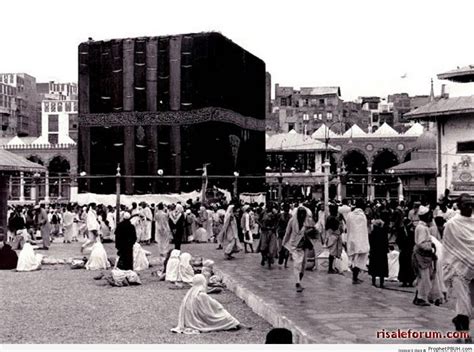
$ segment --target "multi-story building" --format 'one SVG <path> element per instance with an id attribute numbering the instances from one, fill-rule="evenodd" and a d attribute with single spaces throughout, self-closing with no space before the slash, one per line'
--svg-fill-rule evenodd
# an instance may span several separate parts
<path id="1" fill-rule="evenodd" d="M 345 121 L 350 124 L 357 124 L 360 128 L 366 132 L 369 132 L 369 128 L 371 123 L 371 115 L 370 111 L 362 109 L 362 107 L 360 103 L 352 101 L 347 101 L 349 102 L 344 102 L 343 117 Z"/>
<path id="2" fill-rule="evenodd" d="M 298 90 L 291 87 L 281 87 L 277 83 L 275 86 L 275 112 L 278 116 L 279 125 L 280 131 L 285 132 L 293 130 L 308 135 L 314 132 L 323 124 L 329 125 L 334 121 L 338 121 L 343 118 L 343 102 L 341 98 L 341 92 L 339 87 L 303 87 Z"/>
<path id="3" fill-rule="evenodd" d="M 0 136 L 11 136 L 15 134 L 17 124 L 16 117 L 16 88 L 10 85 L 4 83 L 0 83 L 0 121 L 1 125 Z"/>
<path id="4" fill-rule="evenodd" d="M 16 110 L 14 116 L 12 116 L 7 130 L 9 135 L 32 136 L 38 135 L 38 121 L 37 102 L 36 79 L 32 76 L 25 73 L 0 73 L 0 83 L 8 85 L 16 89 Z"/>
<path id="5" fill-rule="evenodd" d="M 78 90 L 77 83 L 59 83 L 51 81 L 47 83 L 38 83 L 37 88 L 41 113 L 41 130 L 40 143 L 63 144 L 72 144 L 78 141 Z"/>

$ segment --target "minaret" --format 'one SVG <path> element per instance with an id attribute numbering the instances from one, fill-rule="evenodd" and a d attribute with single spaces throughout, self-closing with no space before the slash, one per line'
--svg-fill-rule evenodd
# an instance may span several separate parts
<path id="1" fill-rule="evenodd" d="M 431 79 L 431 88 L 429 101 L 431 102 L 435 100 L 434 89 L 433 83 L 433 79 Z"/>

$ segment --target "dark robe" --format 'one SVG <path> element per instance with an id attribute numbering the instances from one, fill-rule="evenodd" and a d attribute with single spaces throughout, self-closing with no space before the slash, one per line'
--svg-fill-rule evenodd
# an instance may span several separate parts
<path id="1" fill-rule="evenodd" d="M 117 254 L 120 258 L 117 267 L 122 270 L 133 270 L 133 247 L 137 239 L 136 231 L 135 227 L 131 224 L 130 220 L 124 220 L 118 224 L 115 231 L 115 246 L 117 250 Z"/>
<path id="2" fill-rule="evenodd" d="M 257 247 L 257 252 L 261 252 L 262 254 L 267 256 L 268 259 L 272 259 L 276 257 L 277 253 L 277 231 L 278 215 L 274 214 L 271 212 L 265 212 L 262 217 L 261 222 L 261 233 L 260 240 Z"/>
<path id="3" fill-rule="evenodd" d="M 12 249 L 10 245 L 6 244 L 5 243 L 1 249 L 0 247 L 0 270 L 8 270 L 15 269 L 17 266 L 18 257 L 15 251 L 13 250 Z"/>
<path id="4" fill-rule="evenodd" d="M 389 251 L 388 233 L 386 227 L 382 225 L 374 225 L 369 237 L 370 250 L 369 253 L 369 268 L 368 272 L 370 276 L 383 278 L 388 277 L 388 259 L 387 255 Z"/>
<path id="5" fill-rule="evenodd" d="M 412 264 L 412 256 L 415 243 L 414 238 L 414 233 L 411 229 L 407 230 L 404 226 L 398 228 L 397 235 L 397 244 L 399 248 L 400 252 L 399 259 L 399 270 L 398 279 L 401 283 L 405 283 L 412 284 L 416 276 L 413 269 Z"/>
<path id="6" fill-rule="evenodd" d="M 185 231 L 185 223 L 184 214 L 181 214 L 179 218 L 176 223 L 172 221 L 170 216 L 169 222 L 170 228 L 173 238 L 173 242 L 175 246 L 175 249 L 180 250 L 181 248 L 182 241 Z"/>

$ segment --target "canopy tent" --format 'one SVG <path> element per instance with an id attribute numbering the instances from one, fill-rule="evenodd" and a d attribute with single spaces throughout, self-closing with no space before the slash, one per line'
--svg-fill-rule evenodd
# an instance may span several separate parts
<path id="1" fill-rule="evenodd" d="M 340 136 L 331 130 L 323 123 L 312 135 L 311 137 L 315 139 L 325 139 L 326 137 L 333 138 L 338 136 Z"/>
<path id="2" fill-rule="evenodd" d="M 404 136 L 417 137 L 422 135 L 424 131 L 424 127 L 419 123 L 417 122 L 408 129 L 404 134 Z"/>
<path id="3" fill-rule="evenodd" d="M 367 133 L 362 130 L 357 124 L 355 124 L 351 126 L 351 128 L 346 131 L 343 135 L 343 137 L 351 138 L 354 137 L 363 137 L 367 136 Z"/>
<path id="4" fill-rule="evenodd" d="M 371 136 L 376 137 L 394 137 L 399 136 L 399 133 L 396 131 L 386 123 L 383 123 L 381 127 L 376 130 Z"/>

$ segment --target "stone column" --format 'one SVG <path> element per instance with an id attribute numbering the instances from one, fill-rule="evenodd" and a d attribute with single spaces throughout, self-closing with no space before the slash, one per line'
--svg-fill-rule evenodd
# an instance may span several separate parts
<path id="1" fill-rule="evenodd" d="M 398 198 L 399 202 L 403 201 L 404 199 L 404 193 L 403 184 L 401 178 L 398 178 Z"/>
<path id="2" fill-rule="evenodd" d="M 25 181 L 24 178 L 24 172 L 20 172 L 20 202 L 24 202 L 25 201 L 24 190 Z"/>
<path id="3" fill-rule="evenodd" d="M 50 172 L 46 171 L 45 176 L 45 196 L 44 200 L 47 204 L 48 203 L 50 202 L 49 191 L 50 193 L 49 186 L 49 173 Z"/>
<path id="4" fill-rule="evenodd" d="M 342 201 L 342 186 L 340 174 L 341 170 L 340 168 L 337 168 L 337 175 L 338 173 L 337 180 L 337 199 L 338 201 Z"/>
<path id="5" fill-rule="evenodd" d="M 13 182 L 12 175 L 9 175 L 8 178 L 8 197 L 11 197 L 12 196 L 13 188 Z"/>
<path id="6" fill-rule="evenodd" d="M 367 200 L 369 201 L 373 201 L 373 197 L 374 191 L 373 193 L 374 187 L 372 177 L 372 169 L 371 167 L 367 167 L 368 176 L 367 181 Z"/>
<path id="7" fill-rule="evenodd" d="M 7 211 L 8 207 L 7 204 L 9 195 L 8 180 L 8 176 L 1 174 L 0 175 L 0 226 L 4 231 L 6 236 L 7 228 Z"/>

